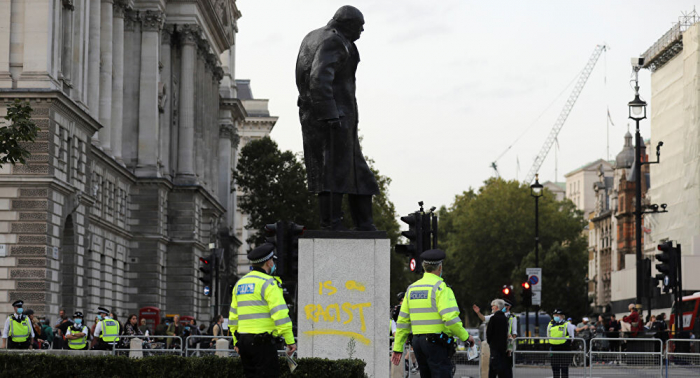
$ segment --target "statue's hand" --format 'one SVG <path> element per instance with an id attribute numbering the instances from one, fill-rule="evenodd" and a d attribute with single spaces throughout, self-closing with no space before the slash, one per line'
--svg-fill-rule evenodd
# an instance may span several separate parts
<path id="1" fill-rule="evenodd" d="M 333 130 L 336 130 L 341 128 L 341 123 L 339 119 L 331 119 L 326 121 L 329 127 Z"/>

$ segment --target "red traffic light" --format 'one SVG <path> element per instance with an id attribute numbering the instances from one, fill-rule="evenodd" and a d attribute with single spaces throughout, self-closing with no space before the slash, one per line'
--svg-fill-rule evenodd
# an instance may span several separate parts
<path id="1" fill-rule="evenodd" d="M 510 289 L 506 287 L 507 288 L 503 288 L 503 292 L 506 296 L 507 295 L 510 293 Z"/>
<path id="2" fill-rule="evenodd" d="M 522 287 L 527 290 L 528 288 L 529 290 L 531 286 L 530 285 L 528 282 L 524 282 L 523 284 L 522 282 Z"/>
<path id="3" fill-rule="evenodd" d="M 205 258 L 201 257 L 200 256 L 199 261 L 206 265 L 210 264 L 209 263 L 209 261 Z"/>

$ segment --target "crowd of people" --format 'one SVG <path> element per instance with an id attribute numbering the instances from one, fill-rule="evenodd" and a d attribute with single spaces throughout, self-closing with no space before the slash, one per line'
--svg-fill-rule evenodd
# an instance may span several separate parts
<path id="1" fill-rule="evenodd" d="M 198 325 L 196 319 L 191 319 L 187 322 L 181 322 L 179 315 L 169 318 L 163 317 L 154 329 L 150 328 L 145 318 L 140 318 L 135 314 L 130 314 L 123 324 L 114 313 L 103 307 L 99 307 L 92 323 L 87 325 L 82 312 L 75 312 L 71 318 L 64 309 L 60 309 L 56 321 L 52 323 L 50 318 L 45 316 L 38 317 L 32 309 L 25 310 L 23 300 L 13 302 L 14 313 L 7 319 L 0 335 L 2 339 L 2 348 L 20 349 L 111 349 L 114 343 L 119 348 L 129 348 L 130 337 L 120 336 L 142 336 L 146 339 L 165 342 L 168 348 L 175 347 L 173 338 L 161 338 L 157 336 L 180 336 L 184 341 L 190 336 L 214 336 L 210 338 L 190 339 L 191 347 L 195 347 L 197 343 L 202 348 L 214 347 L 218 337 L 230 336 L 222 315 L 217 315 L 208 327 L 204 324 Z"/>

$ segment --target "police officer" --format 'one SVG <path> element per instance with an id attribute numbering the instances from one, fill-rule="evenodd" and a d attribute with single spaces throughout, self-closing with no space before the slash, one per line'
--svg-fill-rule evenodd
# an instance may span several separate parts
<path id="1" fill-rule="evenodd" d="M 548 325 L 547 330 L 547 336 L 553 339 L 548 340 L 550 344 L 550 351 L 571 351 L 571 340 L 575 334 L 575 326 L 566 320 L 567 319 L 562 309 L 555 309 L 553 313 L 553 318 Z M 553 353 L 552 358 L 552 369 L 554 378 L 568 378 L 568 371 L 572 356 L 566 353 Z"/>
<path id="2" fill-rule="evenodd" d="M 272 276 L 276 269 L 276 258 L 274 254 L 274 244 L 267 243 L 254 249 L 247 255 L 254 269 L 238 281 L 233 289 L 231 306 L 229 314 L 229 329 L 235 334 L 233 339 L 236 352 L 240 354 L 245 374 L 247 378 L 264 377 L 279 377 L 280 374 L 276 343 L 278 337 L 283 337 L 287 347 L 287 352 L 290 356 L 297 348 L 292 330 L 292 323 L 289 317 L 289 311 L 284 299 L 281 281 Z"/>
<path id="3" fill-rule="evenodd" d="M 111 350 L 119 342 L 120 326 L 118 322 L 110 317 L 109 318 L 110 311 L 103 307 L 98 307 L 97 314 L 98 312 L 98 322 L 95 328 L 91 348 L 97 350 Z"/>
<path id="4" fill-rule="evenodd" d="M 73 316 L 73 323 L 67 330 L 66 334 L 66 338 L 68 342 L 68 345 L 71 350 L 88 350 L 87 338 L 89 334 L 88 328 L 83 324 L 83 312 L 75 312 Z"/>
<path id="5" fill-rule="evenodd" d="M 444 251 L 436 249 L 426 251 L 421 254 L 422 265 L 425 272 L 422 278 L 407 288 L 405 299 L 402 304 L 397 324 L 397 332 L 393 350 L 392 361 L 396 366 L 400 363 L 404 343 L 409 333 L 413 333 L 413 346 L 418 362 L 421 378 L 452 378 L 450 357 L 454 349 L 454 335 L 473 344 L 473 339 L 463 327 L 459 315 L 459 309 L 453 292 L 441 278 L 443 267 L 442 263 L 446 256 Z"/>
<path id="6" fill-rule="evenodd" d="M 33 328 L 28 316 L 23 314 L 23 300 L 16 300 L 12 305 L 15 311 L 13 315 L 7 318 L 3 329 L 2 338 L 3 340 L 2 349 L 8 348 L 9 349 L 29 349 L 35 336 Z"/>

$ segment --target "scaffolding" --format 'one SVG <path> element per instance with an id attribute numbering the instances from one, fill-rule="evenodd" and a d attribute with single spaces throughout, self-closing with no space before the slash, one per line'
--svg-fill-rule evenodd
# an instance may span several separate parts
<path id="1" fill-rule="evenodd" d="M 678 21 L 660 38 L 648 49 L 642 55 L 644 62 L 643 68 L 649 69 L 653 72 L 665 64 L 682 51 L 683 47 L 682 36 L 685 31 L 696 23 L 700 21 L 700 17 L 694 8 L 691 12 L 684 13 L 680 16 Z"/>

